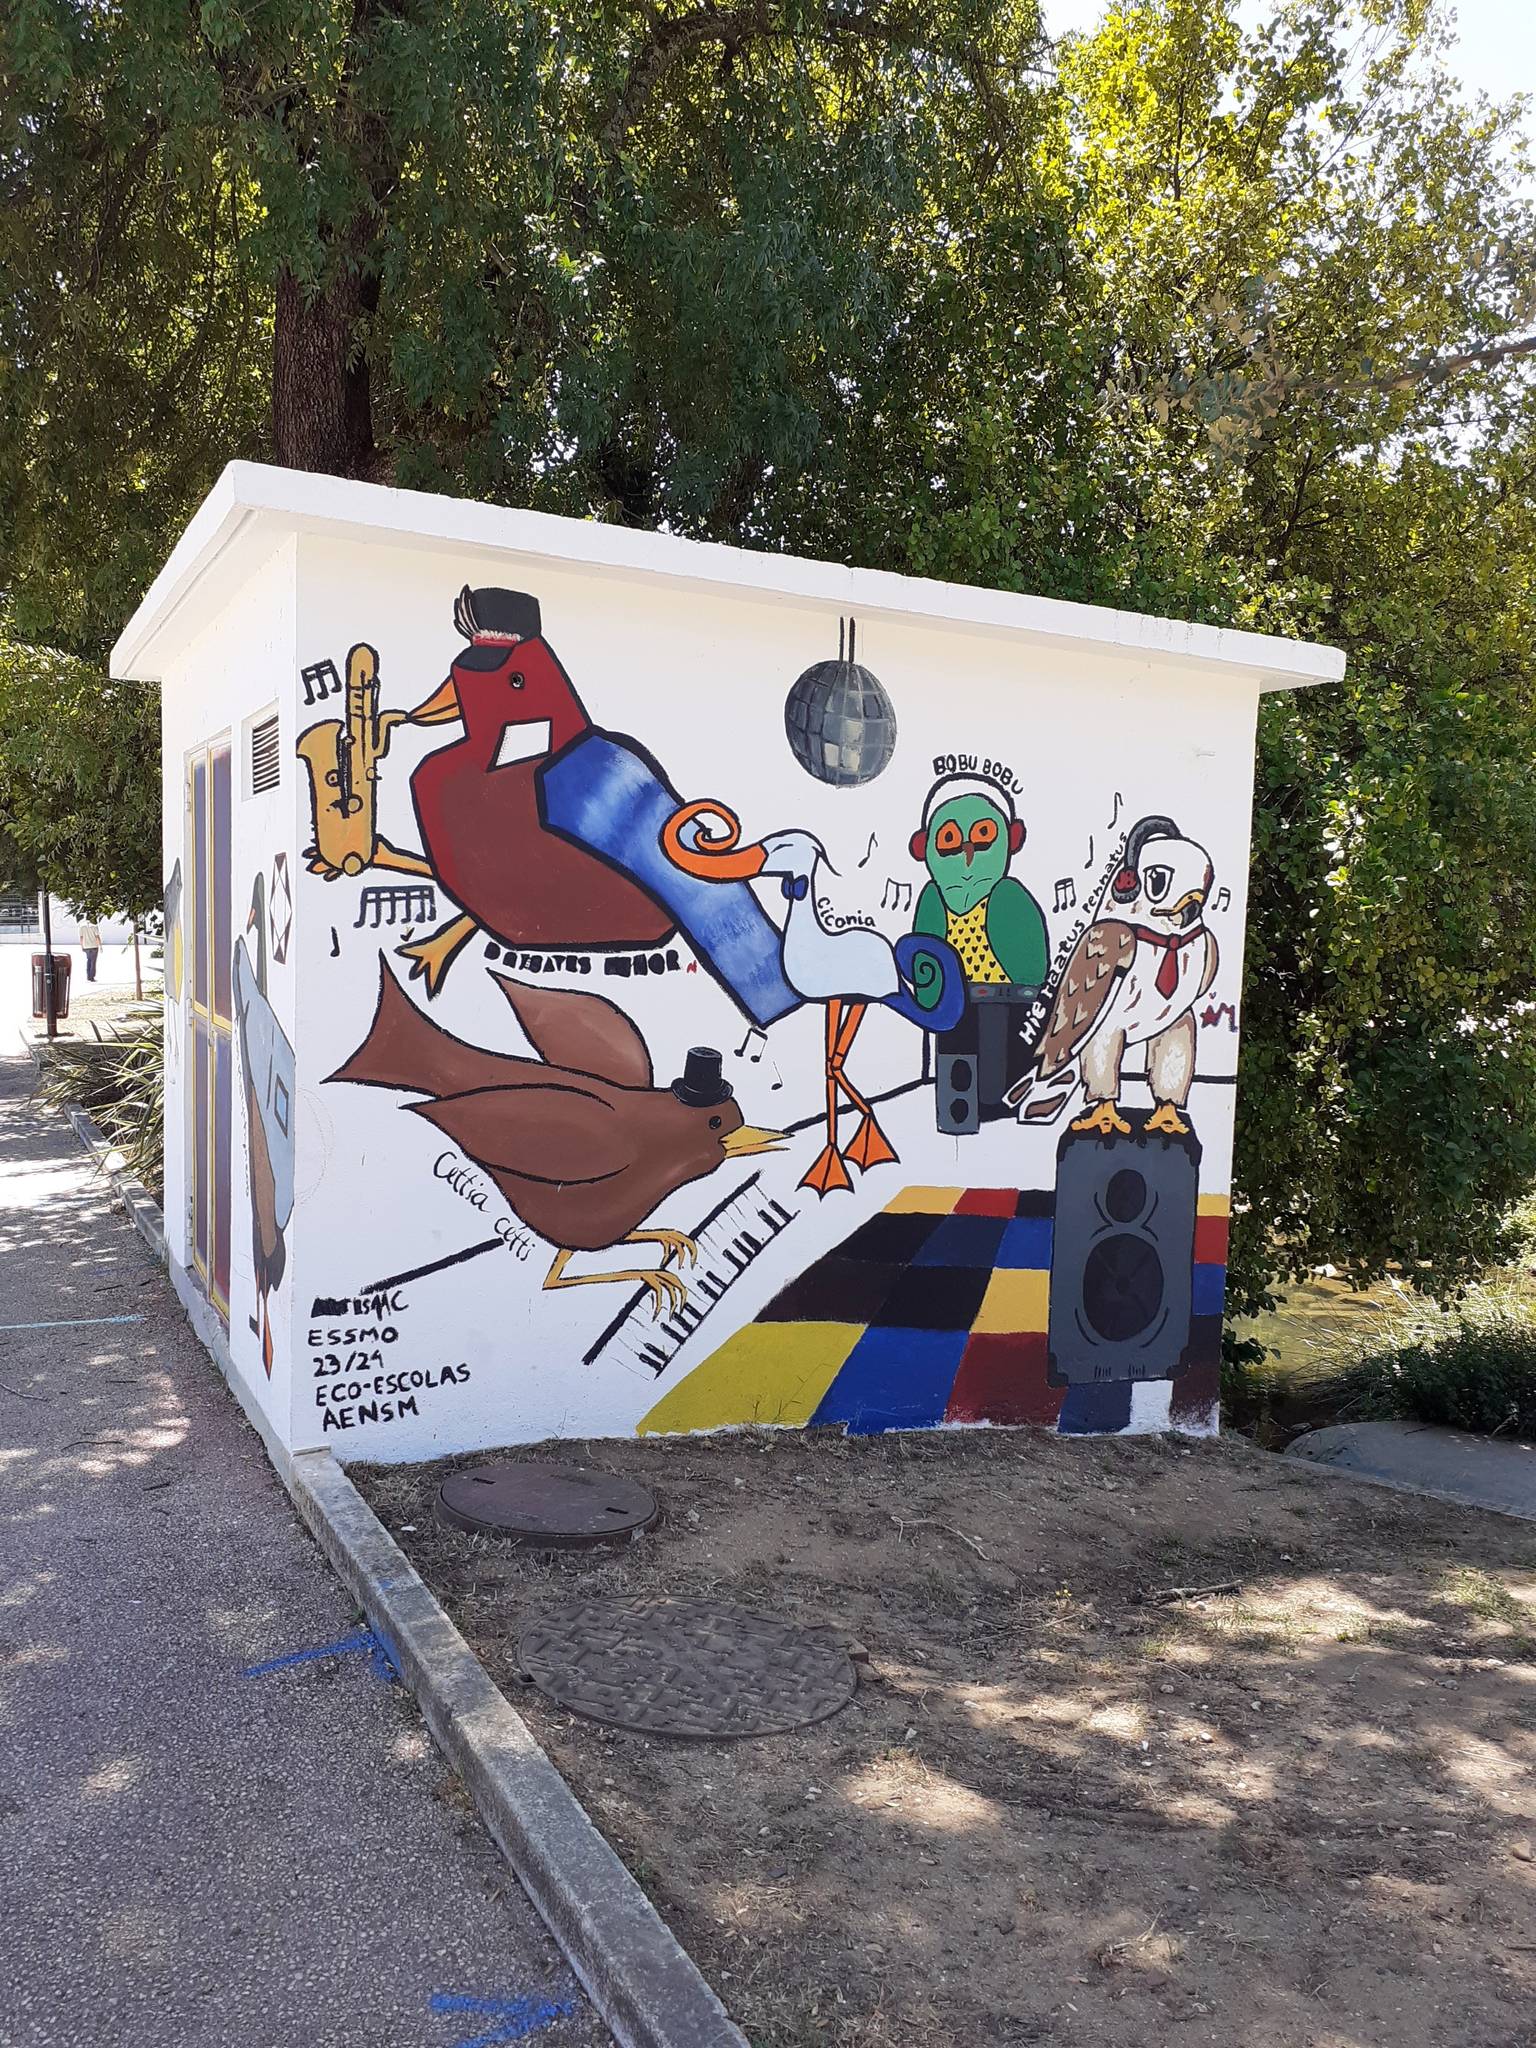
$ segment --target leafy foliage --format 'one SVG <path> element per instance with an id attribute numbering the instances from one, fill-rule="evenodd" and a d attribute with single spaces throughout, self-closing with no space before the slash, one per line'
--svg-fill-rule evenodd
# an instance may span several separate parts
<path id="1" fill-rule="evenodd" d="M 25 894 L 41 887 L 66 897 L 83 915 L 142 917 L 160 901 L 159 756 L 158 709 L 153 693 L 139 685 L 111 683 L 88 662 L 0 638 L 0 885 Z"/>
<path id="2" fill-rule="evenodd" d="M 1369 1350 L 1339 1377 L 1336 1388 L 1340 1409 L 1352 1416 L 1401 1417 L 1483 1433 L 1505 1432 L 1536 1440 L 1536 1326 L 1528 1299 L 1507 1288 L 1473 1289 L 1453 1313 L 1421 1304 L 1395 1343 Z"/>
<path id="3" fill-rule="evenodd" d="M 133 1028 L 93 1041 L 60 1038 L 37 1046 L 41 1069 L 36 1091 L 41 1100 L 55 1109 L 75 1104 L 87 1110 L 121 1156 L 124 1170 L 159 1196 L 162 1192 L 165 1080 L 163 1020 L 155 1018 L 138 1021 Z"/>
<path id="4" fill-rule="evenodd" d="M 1272 1280 L 1325 1260 L 1361 1280 L 1395 1263 L 1452 1289 L 1498 1249 L 1508 1207 L 1536 1177 L 1536 809 L 1526 769 L 1534 746 L 1536 222 L 1514 116 L 1458 95 L 1434 0 L 1279 0 L 1246 32 L 1232 0 L 1109 0 L 1095 33 L 1048 44 L 1029 0 L 532 0 L 204 0 L 170 11 L 17 0 L 0 31 L 0 572 L 17 638 L 95 659 L 219 463 L 244 453 L 738 542 L 1336 642 L 1351 656 L 1342 688 L 1268 700 L 1261 720 L 1231 1302 L 1251 1309 Z"/>

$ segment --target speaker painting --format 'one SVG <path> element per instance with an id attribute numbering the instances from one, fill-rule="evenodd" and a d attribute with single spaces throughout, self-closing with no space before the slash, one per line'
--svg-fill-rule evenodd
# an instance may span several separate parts
<path id="1" fill-rule="evenodd" d="M 1052 1253 L 1048 1344 L 1053 1382 L 1080 1385 L 1174 1377 L 1185 1364 L 1193 1309 L 1192 1280 L 1201 1150 L 1192 1132 L 1177 1136 L 1146 1132 L 1146 1115 L 1131 1112 L 1131 1132 L 1102 1139 L 1092 1134 L 1067 1132 L 1058 1149 L 1055 1225 Z"/>

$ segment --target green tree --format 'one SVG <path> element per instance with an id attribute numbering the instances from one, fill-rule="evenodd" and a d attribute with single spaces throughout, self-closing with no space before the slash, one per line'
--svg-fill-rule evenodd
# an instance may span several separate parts
<path id="1" fill-rule="evenodd" d="M 1532 467 L 1536 228 L 1514 115 L 1460 97 L 1430 0 L 1275 0 L 1259 30 L 1243 33 L 1232 0 L 1111 0 L 1095 33 L 1046 44 L 1031 0 L 542 0 L 207 0 L 173 11 L 15 0 L 0 29 L 0 572 L 16 636 L 96 660 L 203 486 L 237 453 L 742 542 L 1334 641 L 1352 660 L 1344 687 L 1270 702 L 1261 725 L 1233 1299 L 1250 1307 L 1272 1274 L 1327 1260 L 1363 1279 L 1396 1259 L 1455 1282 L 1495 1247 L 1504 1209 L 1536 1174 L 1535 874 Z"/>
<path id="2" fill-rule="evenodd" d="M 62 896 L 84 915 L 141 918 L 158 905 L 161 894 L 158 721 L 152 693 L 138 685 L 109 683 L 89 663 L 0 639 L 0 887 L 25 892 L 40 888 Z"/>

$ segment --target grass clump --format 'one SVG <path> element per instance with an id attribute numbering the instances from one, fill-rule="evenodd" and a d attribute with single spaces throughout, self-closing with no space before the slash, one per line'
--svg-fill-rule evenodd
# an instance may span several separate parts
<path id="1" fill-rule="evenodd" d="M 1389 1341 L 1366 1350 L 1338 1376 L 1337 1389 L 1340 1415 L 1407 1418 L 1487 1434 L 1504 1434 L 1536 1440 L 1536 1313 L 1528 1296 L 1513 1285 L 1493 1284 L 1472 1290 L 1450 1310 L 1425 1301 L 1406 1308 Z"/>
<path id="2" fill-rule="evenodd" d="M 86 1109 L 122 1157 L 127 1171 L 160 1198 L 163 1154 L 165 1071 L 163 1020 L 158 1017 L 135 1024 L 132 1030 L 90 1041 L 56 1040 L 37 1046 L 42 1068 L 36 1092 L 52 1108 L 73 1104 Z"/>

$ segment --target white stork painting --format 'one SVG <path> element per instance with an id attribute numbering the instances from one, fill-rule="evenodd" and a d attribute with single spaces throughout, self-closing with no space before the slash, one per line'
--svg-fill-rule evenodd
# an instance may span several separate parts
<path id="1" fill-rule="evenodd" d="M 233 962 L 233 999 L 239 1034 L 248 1123 L 248 1165 L 256 1307 L 250 1326 L 260 1339 L 262 1360 L 268 1378 L 273 1370 L 273 1341 L 268 1297 L 282 1281 L 287 1255 L 284 1234 L 292 1213 L 294 1198 L 294 1149 L 295 1053 L 268 999 L 265 886 L 261 873 L 256 874 L 246 930 L 256 935 L 256 960 L 253 967 L 244 937 L 236 941 Z"/>

